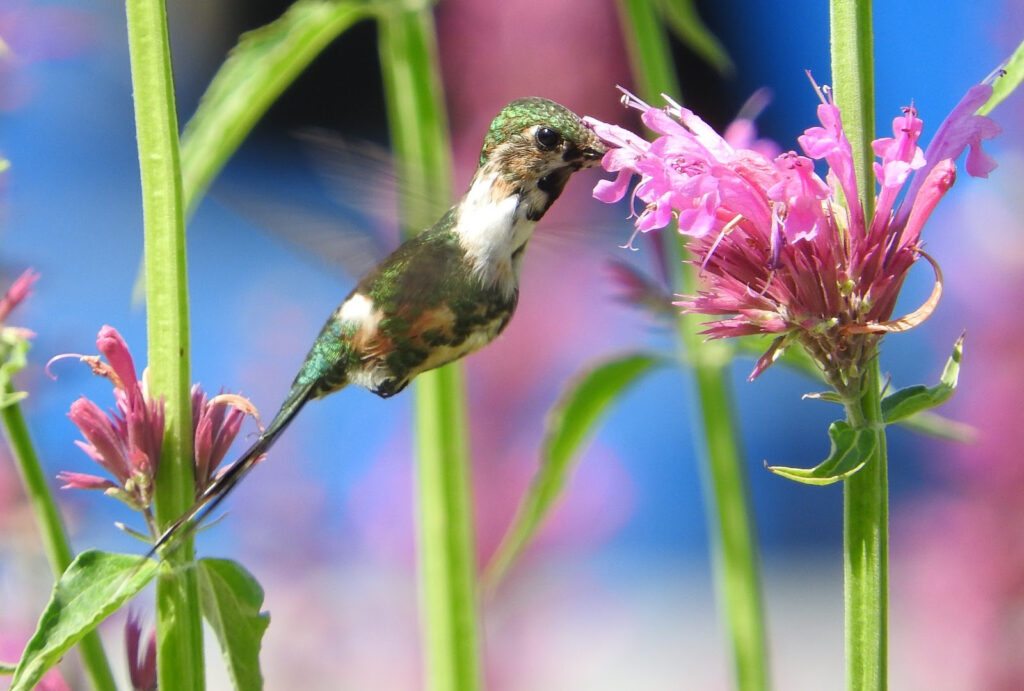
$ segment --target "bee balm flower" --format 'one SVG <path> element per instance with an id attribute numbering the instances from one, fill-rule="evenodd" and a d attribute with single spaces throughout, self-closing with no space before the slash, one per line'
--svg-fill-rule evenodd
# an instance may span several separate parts
<path id="1" fill-rule="evenodd" d="M 801 343 L 816 360 L 838 392 L 847 392 L 850 376 L 873 354 L 882 333 L 907 329 L 924 319 L 935 306 L 941 281 L 926 307 L 907 318 L 891 321 L 896 298 L 909 268 L 923 255 L 919 243 L 921 226 L 955 179 L 955 158 L 970 146 L 967 169 L 971 175 L 985 176 L 996 164 L 979 149 L 981 140 L 994 137 L 1000 130 L 991 119 L 973 114 L 992 92 L 989 85 L 974 86 L 951 114 L 925 153 L 917 145 L 924 125 L 911 106 L 893 121 L 893 136 L 874 141 L 875 176 L 879 186 L 874 214 L 867 219 L 858 191 L 851 148 L 844 132 L 839 109 L 826 97 L 818 108 L 820 126 L 809 128 L 798 140 L 804 154 L 791 151 L 771 158 L 758 150 L 733 146 L 692 112 L 668 99 L 668 106 L 655 109 L 625 91 L 624 104 L 641 111 L 643 122 L 660 136 L 651 143 L 624 129 L 589 118 L 583 120 L 611 147 L 602 162 L 606 170 L 619 173 L 615 180 L 598 182 L 593 195 L 605 203 L 623 199 L 635 174 L 640 178 L 631 195 L 645 204 L 634 222 L 638 232 L 664 227 L 674 220 L 701 270 L 706 288 L 677 302 L 687 312 L 723 317 L 708 323 L 704 333 L 713 339 L 765 333 L 777 337 L 750 375 L 756 378 L 790 343 Z M 829 169 L 824 179 L 815 172 L 815 160 L 825 160 Z M 909 180 L 910 186 L 900 205 L 895 202 Z"/>

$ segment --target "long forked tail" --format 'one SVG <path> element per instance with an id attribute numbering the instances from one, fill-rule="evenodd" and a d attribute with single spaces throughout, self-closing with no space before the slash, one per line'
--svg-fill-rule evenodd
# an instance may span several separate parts
<path id="1" fill-rule="evenodd" d="M 267 452 L 305 404 L 315 396 L 313 385 L 292 387 L 287 399 L 268 426 L 261 434 L 258 440 L 234 463 L 225 469 L 205 490 L 193 506 L 163 532 L 148 552 L 147 557 L 152 557 L 163 547 L 170 544 L 177 538 L 182 538 L 194 532 L 252 469 L 261 458 Z"/>

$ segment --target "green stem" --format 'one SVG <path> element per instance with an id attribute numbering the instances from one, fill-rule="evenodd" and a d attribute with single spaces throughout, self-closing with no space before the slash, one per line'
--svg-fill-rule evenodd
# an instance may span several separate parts
<path id="1" fill-rule="evenodd" d="M 189 355 L 189 330 L 183 200 L 177 122 L 164 0 L 126 0 L 127 23 L 141 179 L 144 222 L 149 383 L 153 395 L 165 398 L 166 428 L 160 465 L 155 483 L 155 513 L 157 524 L 164 527 L 187 510 L 194 500 L 194 466 L 192 448 Z M 189 566 L 194 559 L 192 542 L 189 538 L 167 558 L 168 566 L 158 575 L 156 596 L 159 687 L 185 691 L 204 688 L 202 631 L 196 574 Z"/>
<path id="2" fill-rule="evenodd" d="M 416 384 L 417 474 L 421 613 L 423 618 L 427 688 L 433 691 L 469 691 L 479 688 L 480 675 L 477 636 L 476 564 L 473 525 L 470 464 L 461 367 L 449 366 L 418 378 Z"/>
<path id="3" fill-rule="evenodd" d="M 871 0 L 830 0 L 830 29 L 832 82 L 836 104 L 841 110 L 843 126 L 852 148 L 859 195 L 863 204 L 866 218 L 872 218 L 874 203 L 873 151 L 871 145 L 874 135 L 874 99 L 872 5 Z"/>
<path id="4" fill-rule="evenodd" d="M 847 688 L 859 691 L 876 691 L 887 688 L 888 532 L 888 505 L 886 440 L 880 405 L 881 400 L 879 368 L 876 356 L 863 373 L 863 389 L 859 400 L 846 406 L 850 425 L 870 430 L 877 435 L 877 453 L 860 471 L 846 480 L 844 486 L 844 570 Z M 872 218 L 874 207 L 874 185 L 871 170 L 874 122 L 872 8 L 870 0 L 830 0 L 830 29 L 832 48 L 832 77 L 836 103 L 842 112 L 844 128 L 853 150 L 860 197 L 866 218 Z"/>
<path id="5" fill-rule="evenodd" d="M 718 601 L 726 621 L 738 690 L 761 691 L 768 688 L 768 664 L 757 546 L 743 452 L 740 446 L 738 425 L 731 400 L 731 391 L 728 381 L 733 349 L 722 341 L 705 343 L 699 334 L 701 318 L 697 315 L 683 315 L 676 322 L 682 362 L 689 364 L 694 374 L 706 454 L 703 468 L 706 483 L 705 498 L 709 519 Z M 664 30 L 652 0 L 620 0 L 619 7 L 632 62 L 632 70 L 642 97 L 652 104 L 660 100 L 660 93 L 679 94 L 679 89 Z M 662 232 L 666 268 L 674 293 L 693 294 L 698 284 L 696 269 L 682 262 L 688 257 L 678 233 Z"/>
<path id="6" fill-rule="evenodd" d="M 676 323 L 682 358 L 689 363 L 695 378 L 699 404 L 701 429 L 706 446 L 704 474 L 718 597 L 726 622 L 732 650 L 737 686 L 741 691 L 760 691 L 769 688 L 765 623 L 760 581 L 759 557 L 747 473 L 728 379 L 733 349 L 725 342 L 703 342 L 699 315 L 681 315 Z M 698 280 L 692 267 L 676 262 L 679 268 L 672 286 L 679 294 L 694 294 Z M 677 233 L 663 233 L 667 256 L 685 256 Z"/>
<path id="7" fill-rule="evenodd" d="M 431 691 L 471 691 L 480 687 L 479 651 L 477 641 L 477 608 L 476 567 L 465 396 L 461 366 L 454 364 L 420 375 L 415 383 L 420 601 L 425 654 L 425 687 Z M 380 17 L 380 53 L 393 147 L 396 153 L 401 185 L 408 192 L 402 220 L 407 234 L 425 227 L 438 217 L 451 198 L 450 147 L 433 21 L 430 10 L 400 11 Z M 433 208 L 408 205 L 408 200 L 433 199 Z"/>
<path id="8" fill-rule="evenodd" d="M 876 454 L 861 470 L 844 481 L 844 575 L 847 689 L 859 691 L 880 691 L 887 688 L 888 540 L 887 444 L 884 424 L 882 420 L 880 382 L 878 360 L 874 358 L 864 375 L 867 384 L 860 400 L 847 407 L 850 426 L 871 430 L 877 437 Z"/>
<path id="9" fill-rule="evenodd" d="M 43 546 L 55 578 L 59 578 L 72 562 L 72 551 L 60 516 L 37 456 L 26 424 L 18 402 L 0 408 L 0 420 L 42 536 Z M 98 634 L 92 630 L 78 644 L 84 668 L 95 690 L 102 691 L 116 691 L 116 686 Z M 14 387 L 8 382 L 4 392 L 6 396 L 14 393 Z"/>

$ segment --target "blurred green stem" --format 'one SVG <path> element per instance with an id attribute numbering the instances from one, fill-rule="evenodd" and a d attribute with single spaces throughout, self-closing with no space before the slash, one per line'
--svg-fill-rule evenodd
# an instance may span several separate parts
<path id="1" fill-rule="evenodd" d="M 471 691 L 480 687 L 479 647 L 477 641 L 477 591 L 468 430 L 462 369 L 457 363 L 420 375 L 415 382 L 420 603 L 425 652 L 425 687 L 431 691 Z M 407 204 L 403 209 L 403 223 L 407 236 L 431 224 L 452 200 L 450 146 L 432 13 L 428 10 L 396 11 L 380 17 L 380 53 L 392 139 L 402 187 L 411 193 L 405 199 L 427 199 L 436 201 L 432 208 Z"/>
<path id="2" fill-rule="evenodd" d="M 761 691 L 768 688 L 768 667 L 763 609 L 760 586 L 759 561 L 743 452 L 740 447 L 738 426 L 732 404 L 729 377 L 732 348 L 723 342 L 701 342 L 699 315 L 682 315 L 676 322 L 682 361 L 689 364 L 695 379 L 706 455 L 704 460 L 705 494 L 714 555 L 715 579 L 720 607 L 724 615 L 731 644 L 737 687 L 743 691 Z M 680 94 L 666 34 L 653 0 L 619 0 L 620 14 L 624 25 L 634 76 L 642 97 L 652 103 L 659 101 L 661 93 Z M 664 231 L 661 236 L 668 275 L 675 293 L 693 294 L 698 283 L 695 268 L 682 262 L 689 258 L 677 233 Z"/>
<path id="3" fill-rule="evenodd" d="M 879 367 L 875 356 L 862 374 L 864 385 L 860 400 L 847 404 L 847 418 L 852 427 L 867 429 L 877 436 L 876 453 L 861 470 L 844 482 L 844 569 L 847 689 L 859 691 L 878 691 L 887 688 L 888 530 L 887 451 L 885 429 L 882 418 Z M 858 187 L 866 219 L 871 219 L 874 211 L 874 179 L 872 172 L 874 125 L 872 6 L 870 0 L 830 0 L 830 20 L 832 79 L 836 103 L 842 114 L 844 129 L 852 147 Z"/>
<path id="4" fill-rule="evenodd" d="M 158 525 L 166 526 L 189 508 L 195 498 L 191 422 L 188 301 L 184 231 L 184 214 L 177 121 L 164 0 L 126 0 L 127 24 L 143 202 L 149 381 L 152 394 L 165 399 L 166 427 L 160 464 L 155 484 L 155 512 Z M 194 558 L 191 536 L 170 554 L 158 577 L 156 598 L 158 680 L 160 688 L 186 691 L 204 689 L 203 642 L 196 573 L 190 566 Z"/>
<path id="5" fill-rule="evenodd" d="M 43 546 L 55 578 L 59 578 L 72 562 L 72 551 L 61 519 L 37 456 L 19 404 L 15 402 L 0 408 L 0 420 L 42 537 Z M 116 686 L 98 634 L 93 630 L 81 640 L 78 645 L 84 667 L 94 689 L 98 691 L 116 691 Z M 8 381 L 4 393 L 11 396 L 14 392 L 14 387 Z"/>

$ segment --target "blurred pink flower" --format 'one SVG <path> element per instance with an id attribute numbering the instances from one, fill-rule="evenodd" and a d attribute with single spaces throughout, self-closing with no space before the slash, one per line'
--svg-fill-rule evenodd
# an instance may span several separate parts
<path id="1" fill-rule="evenodd" d="M 39 273 L 34 273 L 32 269 L 26 269 L 15 281 L 0 300 L 0 323 L 3 323 L 12 310 L 30 294 L 32 285 L 39 277 Z"/>
<path id="2" fill-rule="evenodd" d="M 9 344 L 15 340 L 27 340 L 34 336 L 33 332 L 25 328 L 6 326 L 5 321 L 11 312 L 30 295 L 32 286 L 40 276 L 30 268 L 24 271 L 14 282 L 0 300 L 0 355 L 4 350 L 4 344 Z"/>
<path id="3" fill-rule="evenodd" d="M 977 440 L 969 444 L 931 444 L 926 451 L 929 460 L 922 468 L 930 476 L 929 489 L 893 515 L 893 601 L 901 603 L 904 636 L 893 643 L 903 646 L 905 665 L 914 675 L 907 687 L 940 691 L 1008 691 L 1024 688 L 1024 497 L 1024 465 L 1020 460 L 1019 431 L 1024 423 L 1020 400 L 1020 384 L 1024 379 L 1024 323 L 1008 317 L 1006 296 L 1024 295 L 1024 239 L 1019 230 L 1024 208 L 1019 182 L 1024 172 L 1024 137 L 1019 124 L 1024 122 L 1024 104 L 1019 99 L 1002 103 L 1004 122 L 1017 124 L 1000 143 L 1006 168 L 991 185 L 974 185 L 957 195 L 929 232 L 936 252 L 957 253 L 947 272 L 947 298 L 953 309 L 945 310 L 944 331 L 955 332 L 965 328 L 970 337 L 969 377 L 964 376 L 946 414 L 975 428 Z"/>
<path id="4" fill-rule="evenodd" d="M 155 691 L 158 687 L 156 660 L 156 639 L 155 630 L 151 630 L 146 640 L 145 650 L 140 654 L 140 645 L 142 641 L 142 627 L 137 612 L 129 611 L 125 626 L 125 639 L 127 659 L 130 678 L 134 691 Z"/>
<path id="5" fill-rule="evenodd" d="M 11 111 L 25 104 L 32 96 L 34 87 L 26 67 L 41 60 L 67 59 L 80 53 L 95 40 L 92 18 L 89 13 L 65 7 L 43 6 L 30 0 L 5 0 L 0 8 L 0 111 Z"/>
<path id="6" fill-rule="evenodd" d="M 661 136 L 650 143 L 622 128 L 590 118 L 584 120 L 611 148 L 602 163 L 607 171 L 619 173 L 615 180 L 599 182 L 593 196 L 604 202 L 622 200 L 634 175 L 641 176 L 631 196 L 645 203 L 634 224 L 639 232 L 664 227 L 675 219 L 706 280 L 707 288 L 677 303 L 687 312 L 725 317 L 709 323 L 705 332 L 711 339 L 771 333 L 776 339 L 751 374 L 755 378 L 791 343 L 799 342 L 822 366 L 833 385 L 843 393 L 846 372 L 873 353 L 881 333 L 909 328 L 925 318 L 933 307 L 899 323 L 888 322 L 908 269 L 922 255 L 918 242 L 923 223 L 955 179 L 954 159 L 967 147 L 973 149 L 966 166 L 971 175 L 986 176 L 996 163 L 980 153 L 979 144 L 1000 132 L 994 121 L 972 114 L 991 95 L 991 85 L 974 86 L 939 129 L 928 159 L 917 145 L 923 125 L 911 106 L 893 121 L 893 137 L 875 140 L 875 175 L 880 188 L 873 217 L 866 220 L 856 181 L 851 147 L 843 129 L 840 111 L 827 96 L 817 110 L 821 126 L 807 129 L 798 140 L 806 156 L 789 151 L 770 159 L 763 151 L 733 146 L 691 111 L 669 100 L 666 108 L 653 108 L 625 91 L 624 104 L 640 111 L 643 122 Z M 825 159 L 830 170 L 824 180 L 814 172 L 814 160 Z M 911 189 L 900 207 L 896 207 L 897 194 L 911 178 Z"/>
<path id="7" fill-rule="evenodd" d="M 30 634 L 26 634 L 22 637 L 9 631 L 1 631 L 0 636 L 0 660 L 16 660 L 20 658 Z M 34 691 L 71 691 L 71 688 L 64 679 L 57 666 L 50 668 L 34 688 Z M 20 626 L 14 628 L 20 631 Z"/>

